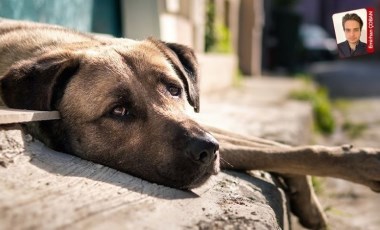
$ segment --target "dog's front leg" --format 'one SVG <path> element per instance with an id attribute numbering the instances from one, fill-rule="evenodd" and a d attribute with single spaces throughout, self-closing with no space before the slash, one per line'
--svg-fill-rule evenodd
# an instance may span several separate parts
<path id="1" fill-rule="evenodd" d="M 305 175 L 326 176 L 340 178 L 367 186 L 376 192 L 380 192 L 380 150 L 368 148 L 354 148 L 347 146 L 336 147 L 318 146 L 290 147 L 271 147 L 267 148 L 239 146 L 231 144 L 221 141 L 221 146 L 220 150 L 222 167 L 246 170 L 263 170 L 273 172 L 288 174 Z"/>
<path id="2" fill-rule="evenodd" d="M 326 217 L 317 197 L 312 186 L 310 176 L 298 175 L 276 174 L 281 178 L 285 184 L 284 189 L 288 197 L 290 204 L 290 208 L 292 212 L 298 217 L 300 223 L 304 226 L 310 229 L 327 229 L 327 222 Z"/>
<path id="3" fill-rule="evenodd" d="M 255 137 L 247 137 L 215 128 L 206 126 L 209 131 L 217 138 L 220 143 L 221 165 L 225 168 L 245 170 L 261 170 L 286 174 L 324 176 L 340 178 L 367 186 L 376 192 L 380 192 L 380 149 L 368 148 L 355 148 L 348 145 L 331 147 L 329 146 L 307 146 L 293 147 L 276 142 Z"/>

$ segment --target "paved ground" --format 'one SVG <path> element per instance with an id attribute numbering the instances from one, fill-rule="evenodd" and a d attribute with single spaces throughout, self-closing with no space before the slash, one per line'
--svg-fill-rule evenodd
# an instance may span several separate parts
<path id="1" fill-rule="evenodd" d="M 323 189 L 320 197 L 323 205 L 327 212 L 331 225 L 331 229 L 358 230 L 375 230 L 380 229 L 380 194 L 375 193 L 363 186 L 336 179 L 327 179 L 322 182 Z M 335 116 L 338 122 L 338 129 L 332 137 L 328 138 L 320 139 L 320 142 L 331 145 L 338 145 L 348 143 L 358 146 L 376 147 L 380 149 L 380 98 L 369 98 L 363 99 L 350 100 L 338 103 L 335 107 Z"/>
<path id="2" fill-rule="evenodd" d="M 304 87 L 304 82 L 288 78 L 274 77 L 248 78 L 238 86 L 223 92 L 210 93 L 206 95 L 201 95 L 201 113 L 195 115 L 200 120 L 213 125 L 243 134 L 257 136 L 294 145 L 305 144 L 311 141 L 312 113 L 310 104 L 289 100 L 288 94 L 292 91 Z"/>
<path id="3" fill-rule="evenodd" d="M 328 88 L 331 95 L 336 98 L 352 98 L 345 101 L 335 104 L 335 116 L 338 122 L 338 128 L 334 135 L 330 137 L 317 139 L 318 143 L 324 143 L 328 145 L 336 145 L 350 143 L 357 146 L 380 147 L 380 80 L 379 76 L 380 66 L 380 62 L 374 58 L 358 58 L 354 59 L 337 60 L 333 62 L 317 63 L 310 68 L 311 73 L 319 83 Z M 363 186 L 357 185 L 340 180 L 327 179 L 323 184 L 324 189 L 320 199 L 327 210 L 331 225 L 331 229 L 356 230 L 361 229 L 365 230 L 370 229 L 374 230 L 380 229 L 380 195 L 372 192 Z"/>

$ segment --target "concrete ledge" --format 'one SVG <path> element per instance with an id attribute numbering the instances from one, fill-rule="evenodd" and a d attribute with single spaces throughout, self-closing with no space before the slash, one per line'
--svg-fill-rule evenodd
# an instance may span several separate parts
<path id="1" fill-rule="evenodd" d="M 262 229 L 288 229 L 287 209 L 283 193 L 274 184 L 269 174 L 264 173 L 260 179 L 252 177 L 242 173 L 226 171 L 211 179 L 206 185 L 192 191 L 185 191 L 174 189 L 151 183 L 104 166 L 92 163 L 67 154 L 52 151 L 39 142 L 27 136 L 23 136 L 19 130 L 2 130 L 0 134 L 0 162 L 3 162 L 0 167 L 0 229 L 159 229 L 208 229 L 229 227 L 233 228 Z M 3 160 L 9 160 L 6 165 Z"/>

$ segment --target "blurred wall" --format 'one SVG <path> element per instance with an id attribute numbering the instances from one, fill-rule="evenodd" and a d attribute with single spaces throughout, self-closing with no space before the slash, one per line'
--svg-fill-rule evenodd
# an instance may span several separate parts
<path id="1" fill-rule="evenodd" d="M 91 31 L 91 20 L 93 4 L 93 0 L 0 0 L 0 17 L 33 21 L 55 24 L 61 25 L 83 31 Z"/>
<path id="2" fill-rule="evenodd" d="M 159 0 L 159 15 L 161 38 L 162 39 L 169 42 L 175 42 L 183 44 L 193 48 L 197 52 L 204 52 L 205 32 L 205 24 L 206 4 L 206 0 L 193 0 L 189 1 L 179 0 Z"/>
<path id="3" fill-rule="evenodd" d="M 98 33 L 104 33 L 112 35 L 116 37 L 122 37 L 122 19 L 121 0 L 93 0 L 92 23 L 92 31 Z"/>
<path id="4" fill-rule="evenodd" d="M 153 37 L 160 38 L 159 10 L 158 5 L 160 1 L 154 0 L 122 0 L 123 35 L 128 38 L 141 40 L 151 36 Z"/>
<path id="5" fill-rule="evenodd" d="M 261 65 L 262 57 L 262 34 L 264 23 L 264 5 L 263 0 L 257 0 L 253 1 L 249 0 L 241 0 L 240 5 L 239 23 L 238 36 L 238 45 L 239 67 L 244 75 L 249 75 L 260 76 L 262 71 Z"/>

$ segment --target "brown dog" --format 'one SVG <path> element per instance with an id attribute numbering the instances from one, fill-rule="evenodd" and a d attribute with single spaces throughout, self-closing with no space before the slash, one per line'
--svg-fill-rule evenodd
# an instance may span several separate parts
<path id="1" fill-rule="evenodd" d="M 3 100 L 7 106 L 14 108 L 40 110 L 59 110 L 62 120 L 27 124 L 27 130 L 53 149 L 74 154 L 88 160 L 94 161 L 157 183 L 180 188 L 192 188 L 200 185 L 219 170 L 218 142 L 185 114 L 187 100 L 197 111 L 199 108 L 197 78 L 197 68 L 193 51 L 181 45 L 165 43 L 152 39 L 140 42 L 123 39 L 98 40 L 93 37 L 57 27 L 37 24 L 2 21 L 0 25 L 0 51 L 1 59 L 0 70 Z"/>
<path id="2" fill-rule="evenodd" d="M 368 186 L 375 191 L 380 191 L 380 151 L 373 149 L 357 149 L 349 146 L 337 147 L 308 146 L 304 147 L 291 147 L 257 138 L 248 138 L 209 127 L 201 126 L 186 115 L 188 105 L 199 111 L 198 77 L 196 60 L 192 50 L 179 44 L 167 43 L 152 39 L 141 41 L 111 38 L 100 38 L 55 26 L 7 20 L 0 20 L 0 56 L 1 96 L 6 105 L 13 108 L 39 110 L 58 110 L 61 115 L 61 120 L 25 124 L 26 130 L 53 149 L 73 154 L 85 159 L 91 160 L 154 182 L 177 188 L 191 188 L 201 185 L 212 175 L 219 171 L 219 151 L 223 159 L 221 167 L 244 170 L 259 169 L 280 173 L 291 192 L 290 198 L 293 210 L 305 225 L 318 228 L 325 226 L 325 219 L 307 179 L 304 175 L 332 176 L 342 178 Z M 217 138 L 221 145 L 220 152 L 218 143 L 213 136 Z M 212 137 L 206 130 L 213 133 Z"/>

